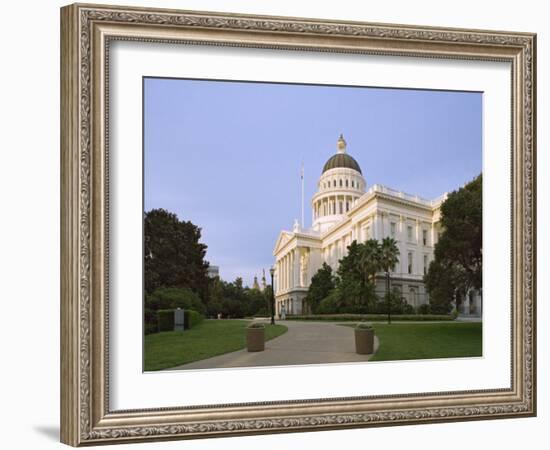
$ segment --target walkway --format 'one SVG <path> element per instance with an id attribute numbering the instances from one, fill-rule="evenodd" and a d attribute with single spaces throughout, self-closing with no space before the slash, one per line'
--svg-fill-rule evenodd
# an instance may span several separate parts
<path id="1" fill-rule="evenodd" d="M 275 322 L 287 326 L 288 330 L 285 334 L 266 342 L 264 352 L 249 352 L 245 349 L 171 368 L 165 370 L 195 369 L 289 365 L 333 363 L 366 361 L 373 355 L 360 355 L 355 352 L 354 329 L 351 327 L 339 325 L 329 322 L 282 321 Z M 378 341 L 375 336 L 375 353 L 378 347 Z"/>

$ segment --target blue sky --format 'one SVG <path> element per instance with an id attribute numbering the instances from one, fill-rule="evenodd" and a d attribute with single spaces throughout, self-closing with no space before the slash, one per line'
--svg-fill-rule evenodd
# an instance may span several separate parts
<path id="1" fill-rule="evenodd" d="M 164 208 L 177 214 L 181 220 L 190 220 L 202 228 L 202 241 L 208 245 L 207 258 L 212 265 L 219 265 L 221 278 L 229 280 L 241 275 L 245 283 L 251 285 L 254 275 L 261 276 L 262 268 L 268 269 L 273 262 L 272 251 L 280 229 L 291 229 L 293 220 L 300 217 L 300 168 L 302 161 L 305 168 L 306 227 L 311 225 L 310 201 L 325 162 L 336 150 L 336 142 L 340 133 L 344 133 L 348 151 L 359 163 L 368 186 L 377 183 L 432 199 L 459 187 L 479 174 L 482 168 L 482 93 L 370 88 L 145 78 L 144 86 L 144 209 Z"/>

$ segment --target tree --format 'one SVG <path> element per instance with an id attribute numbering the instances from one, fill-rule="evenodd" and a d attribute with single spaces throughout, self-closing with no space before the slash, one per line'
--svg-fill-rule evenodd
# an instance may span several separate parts
<path id="1" fill-rule="evenodd" d="M 151 294 L 146 296 L 145 306 L 154 312 L 163 309 L 174 309 L 178 308 L 187 309 L 192 309 L 202 314 L 206 313 L 206 309 L 199 296 L 191 290 L 187 288 L 161 288 L 156 290 Z"/>
<path id="2" fill-rule="evenodd" d="M 201 229 L 189 221 L 180 221 L 176 215 L 163 209 L 154 209 L 145 213 L 144 221 L 145 257 L 144 266 L 145 290 L 149 294 L 162 287 L 171 287 L 188 288 L 199 294 L 204 300 L 207 296 L 208 279 L 207 275 L 208 263 L 204 260 L 207 246 L 200 243 Z"/>
<path id="3" fill-rule="evenodd" d="M 453 264 L 439 260 L 435 260 L 430 263 L 429 269 L 424 279 L 428 291 L 430 295 L 430 312 L 437 314 L 448 314 L 451 310 L 451 305 L 453 298 L 457 296 L 456 287 L 458 283 L 455 279 L 455 274 L 458 268 L 453 268 Z"/>
<path id="4" fill-rule="evenodd" d="M 359 255 L 359 265 L 362 275 L 362 288 L 365 308 L 369 306 L 369 300 L 368 291 L 374 291 L 376 273 L 381 269 L 381 252 L 379 244 L 376 239 L 370 239 L 360 245 Z M 370 285 L 372 289 L 368 289 Z"/>
<path id="5" fill-rule="evenodd" d="M 390 272 L 395 266 L 399 260 L 399 250 L 396 242 L 392 237 L 387 237 L 382 240 L 380 247 L 380 267 L 386 272 L 386 293 L 388 309 L 388 323 L 391 323 L 391 285 Z"/>
<path id="6" fill-rule="evenodd" d="M 322 300 L 328 296 L 331 291 L 335 288 L 334 278 L 332 272 L 332 268 L 324 262 L 322 266 L 312 278 L 311 281 L 306 298 L 307 305 L 309 306 L 311 312 L 315 313 L 318 306 Z"/>
<path id="7" fill-rule="evenodd" d="M 471 288 L 481 291 L 482 283 L 482 174 L 458 190 L 451 193 L 441 207 L 441 224 L 443 231 L 435 247 L 434 253 L 435 257 L 424 279 L 432 301 L 440 304 L 445 303 L 449 304 L 455 296 L 458 304 Z"/>
<path id="8" fill-rule="evenodd" d="M 359 245 L 359 265 L 365 284 L 374 280 L 376 274 L 381 268 L 381 251 L 379 243 L 376 239 L 369 239 L 364 243 Z"/>
<path id="9" fill-rule="evenodd" d="M 340 294 L 340 297 L 332 296 L 333 300 L 338 298 L 340 312 L 354 312 L 358 313 L 368 311 L 368 302 L 366 299 L 370 297 L 365 291 L 364 275 L 361 269 L 361 255 L 364 244 L 359 244 L 354 240 L 347 248 L 347 254 L 339 260 L 337 275 L 335 282 L 336 287 Z"/>

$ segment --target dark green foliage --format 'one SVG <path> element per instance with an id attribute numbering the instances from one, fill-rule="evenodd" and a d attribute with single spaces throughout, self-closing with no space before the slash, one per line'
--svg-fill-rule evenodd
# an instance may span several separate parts
<path id="1" fill-rule="evenodd" d="M 190 309 L 188 310 L 184 310 L 184 329 L 186 330 L 192 328 L 197 325 L 204 320 L 204 316 L 196 311 Z"/>
<path id="2" fill-rule="evenodd" d="M 369 281 L 369 277 L 362 266 L 366 252 L 364 250 L 364 244 L 358 244 L 355 240 L 348 247 L 348 253 L 339 262 L 336 281 L 337 288 L 340 294 L 340 301 L 337 309 L 326 311 L 327 313 L 348 312 L 368 312 L 368 304 L 372 304 L 373 296 L 367 290 L 374 285 Z"/>
<path id="3" fill-rule="evenodd" d="M 206 309 L 198 294 L 187 288 L 177 288 L 171 287 L 158 289 L 150 295 L 146 296 L 146 307 L 153 311 L 163 309 L 175 309 L 179 308 L 184 309 L 192 309 L 205 314 Z"/>
<path id="4" fill-rule="evenodd" d="M 310 311 L 315 313 L 320 305 L 321 301 L 334 289 L 335 285 L 331 267 L 324 262 L 322 266 L 312 278 L 305 301 Z"/>
<path id="5" fill-rule="evenodd" d="M 428 304 L 421 304 L 417 309 L 417 313 L 420 314 L 429 314 L 430 312 L 430 305 Z"/>
<path id="6" fill-rule="evenodd" d="M 430 301 L 429 310 L 431 314 L 447 314 L 451 313 L 452 309 L 452 304 L 451 304 L 447 302 L 437 303 Z"/>
<path id="7" fill-rule="evenodd" d="M 159 332 L 158 331 L 158 324 L 155 322 L 151 322 L 149 323 L 145 323 L 144 326 L 144 334 L 146 335 Z"/>
<path id="8" fill-rule="evenodd" d="M 188 288 L 196 292 L 204 299 L 206 295 L 208 283 L 207 270 L 208 264 L 204 259 L 207 246 L 199 242 L 201 237 L 201 230 L 191 222 L 180 221 L 176 215 L 163 209 L 154 209 L 144 214 L 144 237 L 145 243 L 144 260 L 145 291 L 150 294 L 159 288 L 170 287 Z"/>
<path id="9" fill-rule="evenodd" d="M 216 317 L 219 313 L 225 318 L 240 318 L 262 314 L 267 315 L 269 310 L 269 306 L 271 301 L 271 286 L 267 286 L 263 292 L 256 289 L 251 289 L 243 286 L 242 278 L 238 278 L 233 282 L 226 282 L 217 277 L 211 280 L 209 288 L 209 298 L 207 306 L 207 314 L 211 317 Z"/>
<path id="10" fill-rule="evenodd" d="M 157 311 L 151 310 L 147 305 L 144 310 L 144 334 L 149 334 L 154 333 L 158 331 Z"/>
<path id="11" fill-rule="evenodd" d="M 441 223 L 443 231 L 435 247 L 435 258 L 430 265 L 429 270 L 425 278 L 425 282 L 430 295 L 430 303 L 437 309 L 442 310 L 449 308 L 454 296 L 459 304 L 470 288 L 481 290 L 482 284 L 482 176 L 480 175 L 474 180 L 458 190 L 450 194 L 441 207 Z"/>
<path id="12" fill-rule="evenodd" d="M 397 246 L 397 242 L 391 237 L 387 237 L 382 240 L 380 248 L 380 255 L 379 260 L 381 269 L 385 271 L 386 291 L 386 306 L 388 317 L 388 323 L 391 323 L 391 313 L 411 313 L 413 308 L 403 299 L 398 291 L 396 292 L 391 290 L 391 271 L 398 262 L 399 251 Z"/>
<path id="13" fill-rule="evenodd" d="M 170 309 L 166 310 L 157 310 L 158 324 L 157 328 L 159 332 L 166 331 L 173 331 L 174 327 L 175 309 Z M 204 320 L 204 316 L 196 311 L 189 309 L 184 309 L 184 330 L 187 330 L 195 326 Z"/>
<path id="14" fill-rule="evenodd" d="M 174 309 L 168 310 L 157 310 L 158 330 L 159 332 L 166 331 L 174 331 Z"/>
<path id="15" fill-rule="evenodd" d="M 393 288 L 390 292 L 389 296 L 385 293 L 377 302 L 375 306 L 372 311 L 373 313 L 384 314 L 388 315 L 388 308 L 391 308 L 389 312 L 391 314 L 415 314 L 414 307 L 408 303 L 402 295 L 401 291 L 397 288 Z"/>
<path id="16" fill-rule="evenodd" d="M 166 325 L 166 318 L 161 318 L 159 314 L 161 310 L 168 310 L 172 311 L 178 308 L 186 310 L 192 309 L 201 314 L 205 313 L 206 309 L 198 295 L 189 289 L 173 288 L 161 288 L 149 295 L 145 297 L 145 334 L 160 331 L 166 331 L 166 328 L 161 329 L 161 323 Z M 169 329 L 173 331 L 173 318 Z"/>
<path id="17" fill-rule="evenodd" d="M 333 289 L 328 296 L 323 299 L 316 308 L 315 313 L 318 314 L 328 314 L 337 313 L 341 309 L 342 303 L 342 298 L 340 293 L 337 289 Z"/>
<path id="18" fill-rule="evenodd" d="M 331 272 L 330 267 L 325 264 L 312 280 L 308 296 L 309 303 L 313 305 L 310 312 L 327 314 L 338 313 L 349 313 L 364 314 L 372 312 L 388 312 L 389 303 L 384 308 L 375 292 L 375 275 L 382 270 L 387 270 L 389 290 L 389 270 L 396 264 L 399 253 L 395 241 L 391 238 L 386 238 L 380 243 L 376 240 L 372 239 L 360 244 L 354 241 L 348 247 L 346 256 L 340 259 L 336 277 L 328 276 Z M 392 312 L 413 312 L 402 302 L 402 298 L 392 300 Z M 322 285 L 316 277 L 320 278 L 326 282 Z M 385 301 L 390 302 L 390 298 L 385 297 Z"/>
<path id="19" fill-rule="evenodd" d="M 359 322 L 363 321 L 374 322 L 387 321 L 387 314 L 321 314 L 319 315 L 299 315 L 287 316 L 287 320 L 318 321 L 349 322 Z M 441 315 L 429 314 L 425 315 L 411 314 L 399 314 L 394 316 L 395 321 L 451 321 L 456 318 L 451 315 Z"/>

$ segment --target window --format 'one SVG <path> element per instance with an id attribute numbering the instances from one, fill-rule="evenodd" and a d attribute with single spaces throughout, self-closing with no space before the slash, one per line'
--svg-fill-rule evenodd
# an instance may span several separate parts
<path id="1" fill-rule="evenodd" d="M 413 239 L 413 227 L 411 226 L 407 226 L 407 237 L 409 241 L 412 241 Z"/>
<path id="2" fill-rule="evenodd" d="M 343 202 L 339 202 L 339 206 L 340 214 L 343 214 Z M 341 183 L 341 180 L 340 181 Z"/>
<path id="3" fill-rule="evenodd" d="M 346 202 L 346 212 L 350 211 L 349 210 L 349 202 Z"/>
<path id="4" fill-rule="evenodd" d="M 414 253 L 410 252 L 408 254 L 408 268 L 407 270 L 408 274 L 412 274 L 413 272 L 413 254 Z"/>
<path id="5" fill-rule="evenodd" d="M 339 182 L 339 186 L 342 187 L 343 185 L 342 179 L 340 179 Z"/>
<path id="6" fill-rule="evenodd" d="M 428 270 L 428 255 L 424 255 L 423 258 L 423 271 L 424 275 L 426 275 Z"/>
<path id="7" fill-rule="evenodd" d="M 348 187 L 349 187 L 349 181 L 347 178 L 345 181 L 345 186 Z"/>
<path id="8" fill-rule="evenodd" d="M 353 179 L 351 182 L 352 189 L 354 186 L 355 188 L 355 183 Z"/>
<path id="9" fill-rule="evenodd" d="M 336 180 L 333 180 L 333 187 L 336 187 Z"/>
<path id="10" fill-rule="evenodd" d="M 422 234 L 423 244 L 425 246 L 427 245 L 428 239 L 427 230 L 422 230 Z"/>
<path id="11" fill-rule="evenodd" d="M 391 222 L 390 225 L 390 234 L 392 238 L 394 238 L 396 234 L 396 224 L 395 222 Z"/>

